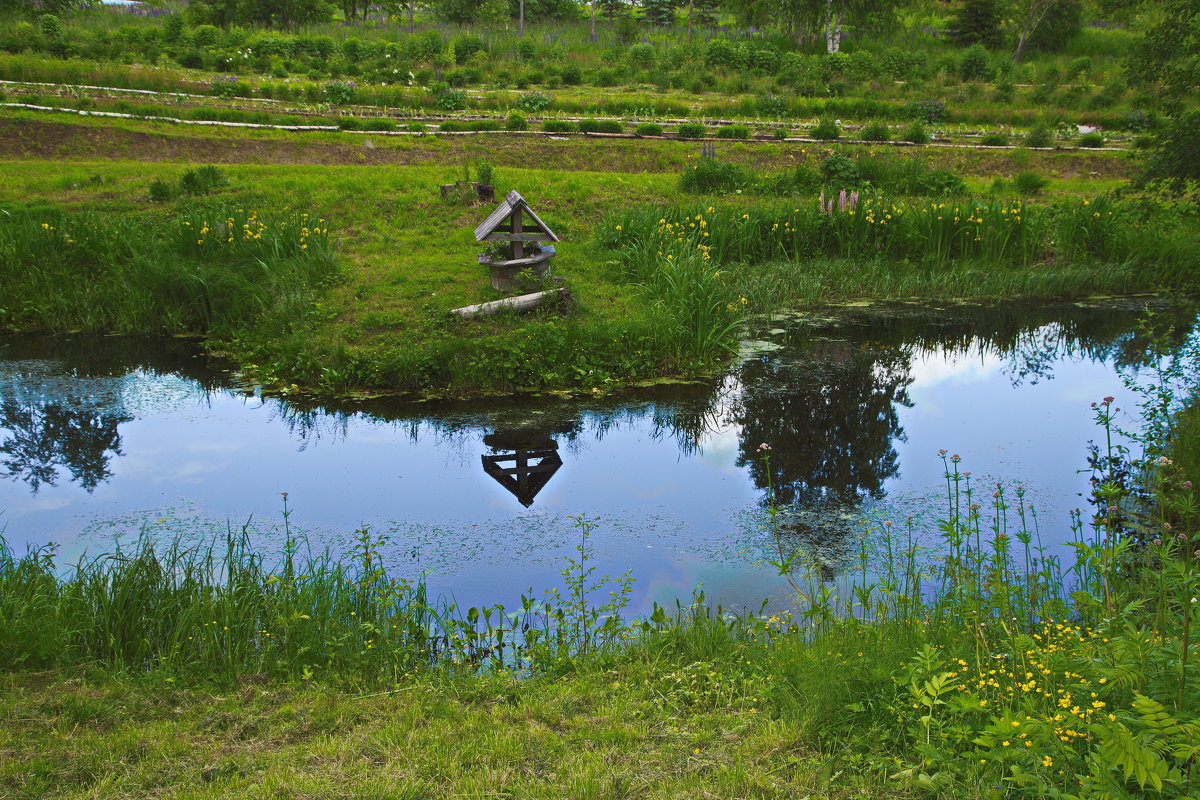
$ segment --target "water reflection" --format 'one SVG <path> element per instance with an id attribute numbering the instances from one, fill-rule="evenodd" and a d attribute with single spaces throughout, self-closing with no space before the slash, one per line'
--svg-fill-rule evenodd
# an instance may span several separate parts
<path id="1" fill-rule="evenodd" d="M 216 376 L 208 369 L 187 370 L 188 361 L 195 361 L 195 349 L 185 345 L 171 346 L 155 341 L 115 338 L 13 336 L 0 343 L 0 429 L 6 434 L 0 442 L 0 464 L 5 478 L 25 483 L 34 495 L 44 486 L 55 486 L 65 470 L 68 478 L 89 493 L 112 476 L 111 459 L 123 455 L 119 427 L 135 418 L 129 403 L 145 383 L 143 378 L 159 369 L 166 373 L 184 371 L 188 378 L 206 391 L 216 385 Z"/>
<path id="2" fill-rule="evenodd" d="M 1047 543 L 1066 541 L 1050 524 L 1085 501 L 1085 442 L 1093 436 L 1086 402 L 1121 391 L 1111 365 L 1136 366 L 1146 359 L 1134 304 L 1099 307 L 878 308 L 795 315 L 757 334 L 763 348 L 720 379 L 687 385 L 661 386 L 604 398 L 547 397 L 432 404 L 383 399 L 335 402 L 266 398 L 239 390 L 207 359 L 185 343 L 79 338 L 0 337 L 0 478 L 0 512 L 15 542 L 79 542 L 77 549 L 105 547 L 111 526 L 89 539 L 85 527 L 96 520 L 137 520 L 119 527 L 132 533 L 161 521 L 161 535 L 195 536 L 254 518 L 265 553 L 278 547 L 278 493 L 289 491 L 294 523 L 319 546 L 344 553 L 347 533 L 365 525 L 391 536 L 397 553 L 420 552 L 422 569 L 435 569 L 430 587 L 472 602 L 493 602 L 513 587 L 552 586 L 575 537 L 568 516 L 587 512 L 604 519 L 595 539 L 599 569 L 617 574 L 635 564 L 646 588 L 637 603 L 686 595 L 700 581 L 718 602 L 757 604 L 776 577 L 763 561 L 803 550 L 807 561 L 829 577 L 852 561 L 866 521 L 901 508 L 938 510 L 939 446 L 960 449 L 983 480 L 1021 478 L 1044 503 Z M 769 442 L 781 538 L 766 525 L 767 472 L 756 448 Z M 1177 322 L 1176 342 L 1189 333 L 1193 314 L 1185 310 L 1161 320 Z"/>

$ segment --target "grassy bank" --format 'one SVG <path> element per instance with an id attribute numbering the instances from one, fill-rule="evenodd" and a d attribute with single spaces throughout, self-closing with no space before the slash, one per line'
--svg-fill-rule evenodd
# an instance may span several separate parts
<path id="1" fill-rule="evenodd" d="M 738 187 L 685 187 L 678 177 L 701 163 L 689 143 L 655 140 L 617 141 L 510 136 L 384 139 L 367 143 L 360 134 L 317 133 L 303 140 L 277 132 L 198 134 L 137 121 L 52 123 L 18 115 L 0 127 L 0 143 L 11 158 L 0 181 L 0 203 L 17 211 L 5 228 L 99 224 L 120 247 L 121 279 L 87 291 L 68 280 L 75 270 L 102 270 L 94 256 L 36 257 L 28 237 L 8 248 L 6 324 L 61 329 L 202 333 L 267 385 L 323 391 L 472 393 L 520 388 L 594 390 L 664 376 L 686 376 L 709 370 L 722 359 L 736 325 L 750 315 L 789 305 L 870 298 L 1066 297 L 1190 289 L 1187 221 L 1143 205 L 1083 206 L 1100 175 L 1122 175 L 1128 166 L 1121 156 L 1097 153 L 999 152 L 968 158 L 959 151 L 918 149 L 887 156 L 866 147 L 739 142 L 720 146 L 719 160 L 747 180 Z M 476 259 L 479 248 L 469 233 L 489 209 L 441 199 L 436 186 L 459 179 L 482 159 L 497 169 L 498 192 L 519 189 L 564 241 L 553 268 L 571 283 L 573 309 L 467 323 L 452 321 L 448 309 L 497 299 Z M 168 285 L 167 275 L 221 292 L 210 257 L 178 247 L 184 222 L 221 224 L 239 209 L 281 219 L 306 213 L 323 220 L 338 262 L 338 279 L 278 270 L 260 274 L 250 253 L 232 270 L 272 295 L 225 291 L 247 303 L 226 320 L 195 293 Z M 861 201 L 913 209 L 902 224 L 874 225 L 866 217 L 816 212 L 820 192 L 836 201 L 836 187 L 857 175 L 895 193 L 885 199 L 860 186 Z M 153 195 L 154 184 L 179 185 L 189 153 L 222 153 L 224 182 L 202 196 L 179 191 Z M 1008 212 L 1020 172 L 1045 173 L 1015 239 Z M 931 205 L 922 192 L 933 192 L 983 233 L 977 243 L 949 213 L 938 227 L 914 224 Z M 708 256 L 723 275 L 713 281 L 657 268 L 678 256 Z M 693 225 L 696 212 L 706 217 L 704 252 L 696 228 L 667 242 L 657 220 Z M 535 159 L 563 167 L 604 164 L 606 172 L 529 169 Z M 34 262 L 53 267 L 42 275 L 16 265 Z M 724 198 L 694 199 L 696 191 L 727 191 Z M 963 189 L 978 188 L 988 196 L 966 201 Z M 38 153 L 67 160 L 48 162 L 26 157 Z"/>
<path id="2" fill-rule="evenodd" d="M 1034 515 L 1020 486 L 976 486 L 960 457 L 945 452 L 945 504 L 932 531 L 898 519 L 865 533 L 859 576 L 827 584 L 797 556 L 779 555 L 778 570 L 796 589 L 795 613 L 731 616 L 698 604 L 636 620 L 619 619 L 623 583 L 589 574 L 588 531 L 598 522 L 581 518 L 578 555 L 564 563 L 562 588 L 515 609 L 458 609 L 427 601 L 419 585 L 388 571 L 377 541 L 364 531 L 344 559 L 303 559 L 290 539 L 276 555 L 253 554 L 234 539 L 213 551 L 147 543 L 60 571 L 50 550 L 0 558 L 0 663 L 6 700 L 0 708 L 0 788 L 17 797 L 256 797 L 265 793 L 347 797 L 625 796 L 866 797 L 931 796 L 1193 797 L 1200 686 L 1199 657 L 1200 534 L 1189 467 L 1194 463 L 1194 409 L 1174 421 L 1182 399 L 1195 390 L 1195 355 L 1187 352 L 1147 378 L 1140 391 L 1150 432 L 1136 461 L 1103 444 L 1093 460 L 1095 516 L 1075 518 L 1075 557 L 1065 562 L 1042 551 Z M 1108 398 L 1093 404 L 1100 442 L 1110 441 L 1115 412 Z M 771 474 L 773 451 L 764 443 L 753 467 Z M 919 540 L 940 542 L 934 553 L 913 546 Z M 768 488 L 766 513 L 778 513 Z"/>

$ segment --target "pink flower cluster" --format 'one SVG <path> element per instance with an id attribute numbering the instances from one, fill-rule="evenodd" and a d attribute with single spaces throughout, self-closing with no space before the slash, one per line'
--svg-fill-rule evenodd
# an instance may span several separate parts
<path id="1" fill-rule="evenodd" d="M 855 191 L 848 193 L 843 189 L 839 193 L 836 199 L 838 210 L 842 213 L 849 211 L 853 212 L 856 209 L 859 198 L 859 193 Z M 835 206 L 835 198 L 830 197 L 827 202 L 823 190 L 819 197 L 819 207 L 822 213 L 832 216 Z"/>

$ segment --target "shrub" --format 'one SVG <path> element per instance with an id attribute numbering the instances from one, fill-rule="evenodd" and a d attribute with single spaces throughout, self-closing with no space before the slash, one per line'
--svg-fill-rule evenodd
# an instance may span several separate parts
<path id="1" fill-rule="evenodd" d="M 1034 172 L 1028 171 L 1024 171 L 1017 174 L 1013 181 L 1014 188 L 1019 194 L 1027 196 L 1038 194 L 1048 183 L 1048 179 Z"/>
<path id="2" fill-rule="evenodd" d="M 980 140 L 980 144 L 987 146 L 1004 146 L 1008 144 L 1008 138 L 1005 134 L 997 133 L 984 135 Z"/>
<path id="3" fill-rule="evenodd" d="M 519 96 L 517 100 L 517 107 L 522 111 L 535 114 L 539 113 L 551 106 L 552 98 L 548 93 L 533 91 L 535 92 L 527 92 Z"/>
<path id="4" fill-rule="evenodd" d="M 647 122 L 638 125 L 635 129 L 635 134 L 639 136 L 661 136 L 663 133 L 663 127 L 657 123 Z"/>
<path id="5" fill-rule="evenodd" d="M 610 119 L 600 120 L 589 118 L 580 121 L 579 126 L 579 130 L 584 133 L 610 133 L 614 134 L 623 132 L 623 127 L 619 121 Z"/>
<path id="6" fill-rule="evenodd" d="M 682 138 L 703 138 L 706 134 L 706 129 L 704 125 L 700 123 L 681 123 L 676 130 L 676 135 Z"/>
<path id="7" fill-rule="evenodd" d="M 823 140 L 835 140 L 840 138 L 841 133 L 839 125 L 837 121 L 829 118 L 823 118 L 810 132 L 812 138 Z"/>
<path id="8" fill-rule="evenodd" d="M 356 118 L 349 116 L 342 116 L 337 119 L 337 127 L 342 130 L 357 130 L 359 127 L 359 123 Z"/>
<path id="9" fill-rule="evenodd" d="M 920 100 L 910 102 L 905 109 L 905 116 L 909 119 L 927 124 L 934 124 L 944 121 L 946 116 L 945 102 L 941 100 Z"/>
<path id="10" fill-rule="evenodd" d="M 429 89 L 435 107 L 440 110 L 458 110 L 463 108 L 466 101 L 466 92 L 460 89 L 455 89 L 444 83 L 433 84 Z"/>
<path id="11" fill-rule="evenodd" d="M 391 120 L 379 118 L 373 119 L 359 120 L 359 126 L 361 130 L 387 132 L 396 131 L 396 124 Z"/>
<path id="12" fill-rule="evenodd" d="M 543 121 L 542 126 L 543 131 L 551 133 L 569 133 L 576 132 L 578 129 L 574 123 L 566 120 L 547 119 Z"/>
<path id="13" fill-rule="evenodd" d="M 1078 146 L 1085 148 L 1099 148 L 1105 146 L 1105 139 L 1103 135 L 1099 133 L 1090 133 L 1080 137 L 1078 141 Z"/>
<path id="14" fill-rule="evenodd" d="M 206 165 L 195 169 L 186 170 L 180 177 L 180 188 L 183 193 L 193 196 L 199 196 L 207 194 L 215 189 L 228 184 L 228 180 L 220 169 L 212 165 Z"/>
<path id="15" fill-rule="evenodd" d="M 834 153 L 822 161 L 821 170 L 825 183 L 839 189 L 848 189 L 856 187 L 862 183 L 863 177 L 857 163 L 853 160 L 843 155 Z"/>
<path id="16" fill-rule="evenodd" d="M 718 138 L 733 139 L 748 139 L 750 136 L 750 131 L 747 125 L 741 124 L 732 124 L 718 128 L 714 135 Z"/>
<path id="17" fill-rule="evenodd" d="M 427 130 L 427 126 L 421 123 L 416 122 L 412 122 L 407 125 L 407 131 L 414 133 L 425 133 Z"/>
<path id="18" fill-rule="evenodd" d="M 759 114 L 766 117 L 776 118 L 785 116 L 787 112 L 787 105 L 784 99 L 772 94 L 767 94 L 756 99 L 756 109 Z"/>
<path id="19" fill-rule="evenodd" d="M 1043 148 L 1052 146 L 1054 141 L 1052 132 L 1044 123 L 1040 123 L 1029 131 L 1024 140 L 1024 144 L 1028 147 Z"/>
<path id="20" fill-rule="evenodd" d="M 526 117 L 521 111 L 513 110 L 508 113 L 505 122 L 505 129 L 511 131 L 523 131 L 528 129 L 528 125 Z"/>
<path id="21" fill-rule="evenodd" d="M 485 159 L 480 159 L 475 164 L 476 179 L 479 183 L 494 186 L 495 182 L 495 171 L 493 165 Z"/>
<path id="22" fill-rule="evenodd" d="M 864 126 L 859 133 L 859 138 L 868 141 L 876 141 L 881 142 L 890 140 L 890 130 L 887 124 L 880 122 L 873 122 Z"/>
<path id="23" fill-rule="evenodd" d="M 900 141 L 905 141 L 920 145 L 929 144 L 930 138 L 924 127 L 921 123 L 914 123 L 904 130 L 900 137 Z"/>
<path id="24" fill-rule="evenodd" d="M 1178 186 L 1188 181 L 1200 181 L 1200 158 L 1196 157 L 1200 149 L 1200 110 L 1192 110 L 1181 114 L 1156 136 L 1153 152 L 1139 181 L 1164 180 Z"/>
<path id="25" fill-rule="evenodd" d="M 974 44 L 964 52 L 959 66 L 959 73 L 962 81 L 983 80 L 989 80 L 994 75 L 989 52 L 982 44 Z"/>
<path id="26" fill-rule="evenodd" d="M 476 36 L 468 35 L 455 40 L 452 47 L 454 56 L 455 63 L 461 65 L 466 63 L 477 53 L 485 51 L 485 45 L 482 39 Z"/>
<path id="27" fill-rule="evenodd" d="M 149 187 L 149 197 L 152 202 L 167 202 L 174 199 L 177 195 L 175 187 L 162 179 L 156 178 L 151 183 Z"/>
<path id="28" fill-rule="evenodd" d="M 749 171 L 736 165 L 719 162 L 714 159 L 705 157 L 691 168 L 684 171 L 680 178 L 679 187 L 682 192 L 696 194 L 724 194 L 748 188 L 753 182 L 753 176 Z"/>

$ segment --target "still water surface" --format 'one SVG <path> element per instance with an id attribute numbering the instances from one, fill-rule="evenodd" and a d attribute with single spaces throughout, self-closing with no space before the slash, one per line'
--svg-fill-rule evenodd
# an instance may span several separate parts
<path id="1" fill-rule="evenodd" d="M 744 360 L 721 380 L 593 400 L 525 399 L 439 406 L 380 402 L 331 408 L 239 392 L 224 369 L 182 343 L 105 338 L 7 336 L 0 339 L 0 525 L 14 550 L 56 541 L 65 561 L 149 534 L 205 542 L 245 526 L 262 550 L 275 553 L 281 541 L 284 491 L 293 524 L 315 548 L 344 552 L 359 527 L 387 535 L 392 571 L 409 576 L 425 573 L 431 590 L 465 604 L 514 603 L 521 593 L 561 585 L 560 568 L 579 540 L 570 515 L 601 518 L 592 540 L 600 573 L 634 572 L 634 611 L 690 594 L 701 582 L 709 598 L 729 606 L 787 601 L 787 586 L 764 561 L 775 556 L 776 542 L 765 523 L 766 469 L 758 445 L 768 443 L 786 550 L 798 549 L 830 575 L 848 568 L 860 538 L 887 520 L 914 515 L 927 532 L 945 504 L 941 448 L 961 455 L 976 484 L 990 493 L 996 481 L 1025 486 L 1037 511 L 1041 538 L 1053 550 L 1069 539 L 1068 510 L 1086 506 L 1086 444 L 1098 435 L 1088 405 L 1108 394 L 1129 409 L 1135 404 L 1116 371 L 1139 364 L 1138 305 L 1093 305 L 854 309 L 789 317 L 747 344 Z M 1176 308 L 1170 315 L 1188 331 L 1196 313 Z"/>

